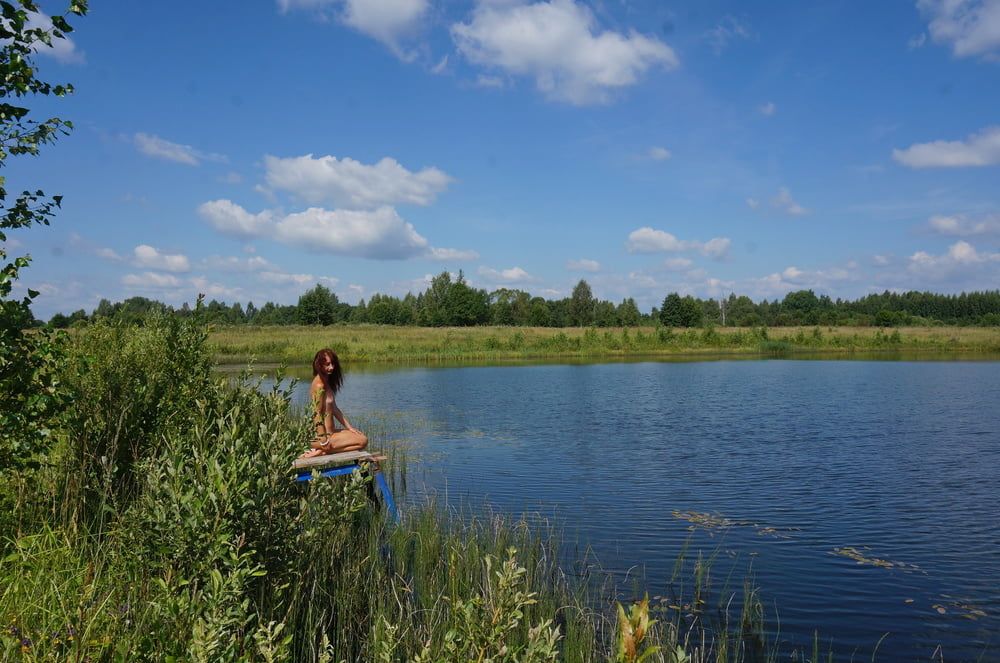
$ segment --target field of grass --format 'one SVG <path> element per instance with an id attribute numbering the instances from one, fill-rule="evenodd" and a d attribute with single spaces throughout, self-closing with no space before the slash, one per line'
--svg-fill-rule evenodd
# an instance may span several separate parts
<path id="1" fill-rule="evenodd" d="M 718 354 L 778 356 L 806 353 L 970 353 L 1000 356 L 1000 328 L 954 327 L 924 327 L 889 329 L 861 327 L 712 328 L 704 329 L 624 328 L 597 329 L 585 328 L 489 327 L 432 328 L 367 325 L 340 325 L 324 327 L 218 327 L 209 334 L 209 350 L 218 364 L 273 363 L 308 364 L 319 347 L 333 347 L 346 362 L 405 363 L 462 361 L 479 362 L 557 358 L 643 357 Z"/>

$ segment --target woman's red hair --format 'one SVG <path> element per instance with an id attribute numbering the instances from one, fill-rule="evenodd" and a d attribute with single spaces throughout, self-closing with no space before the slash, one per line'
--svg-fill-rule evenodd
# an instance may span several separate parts
<path id="1" fill-rule="evenodd" d="M 328 383 L 333 395 L 337 393 L 341 387 L 343 382 L 343 374 L 338 356 L 332 349 L 325 348 L 318 351 L 314 357 L 312 365 L 314 377 L 322 372 L 322 367 L 327 357 L 329 357 L 333 364 L 333 370 L 328 377 Z"/>

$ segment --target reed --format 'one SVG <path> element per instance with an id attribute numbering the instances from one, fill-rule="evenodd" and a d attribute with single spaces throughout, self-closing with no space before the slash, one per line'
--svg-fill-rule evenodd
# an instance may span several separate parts
<path id="1" fill-rule="evenodd" d="M 208 335 L 208 348 L 217 363 L 244 365 L 249 362 L 308 364 L 320 347 L 331 347 L 352 363 L 384 363 L 470 361 L 488 362 L 553 358 L 642 357 L 716 354 L 735 355 L 771 355 L 779 343 L 783 353 L 823 353 L 846 354 L 854 352 L 891 353 L 1000 353 L 1000 328 L 960 327 L 939 327 L 886 329 L 865 327 L 802 327 L 677 329 L 663 328 L 575 328 L 493 327 L 429 328 L 368 325 L 336 325 L 324 327 L 218 327 Z"/>

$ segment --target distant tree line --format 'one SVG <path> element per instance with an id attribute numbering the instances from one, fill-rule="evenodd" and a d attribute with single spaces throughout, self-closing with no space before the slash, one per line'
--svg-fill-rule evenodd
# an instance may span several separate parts
<path id="1" fill-rule="evenodd" d="M 702 299 L 673 292 L 666 295 L 660 307 L 643 314 L 631 297 L 616 303 L 595 298 L 588 283 L 581 279 L 568 298 L 548 300 L 518 289 L 501 288 L 491 292 L 468 285 L 461 271 L 455 279 L 446 271 L 433 279 L 426 291 L 401 297 L 379 294 L 353 305 L 343 302 L 328 288 L 319 284 L 301 295 L 296 305 L 284 305 L 268 302 L 258 308 L 253 302 L 228 304 L 214 300 L 206 303 L 201 314 L 211 323 L 234 325 L 321 325 L 366 323 L 433 327 L 491 325 L 557 327 L 632 327 L 642 325 L 662 325 L 666 327 L 840 325 L 879 326 L 928 325 L 940 324 L 1000 326 L 1000 290 L 949 295 L 921 292 L 871 294 L 855 301 L 835 299 L 806 290 L 790 292 L 784 298 L 755 302 L 748 297 L 732 294 L 722 299 Z M 173 311 L 182 316 L 192 314 L 187 304 L 176 310 L 163 303 L 140 296 L 116 303 L 103 299 L 89 315 L 83 308 L 68 315 L 56 313 L 47 324 L 57 328 L 84 325 L 95 319 L 117 317 L 138 323 L 153 311 Z"/>

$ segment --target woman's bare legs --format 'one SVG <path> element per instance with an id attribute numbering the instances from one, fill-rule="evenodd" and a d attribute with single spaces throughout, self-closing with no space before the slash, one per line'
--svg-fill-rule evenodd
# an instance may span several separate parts
<path id="1" fill-rule="evenodd" d="M 343 429 L 327 436 L 315 439 L 311 443 L 311 449 L 300 455 L 299 459 L 311 458 L 317 456 L 353 451 L 359 451 L 366 448 L 369 439 L 362 433 Z"/>
<path id="2" fill-rule="evenodd" d="M 327 436 L 325 443 L 322 448 L 326 454 L 353 451 L 359 451 L 365 449 L 368 443 L 368 438 L 364 433 L 351 431 L 346 429 L 343 429 Z"/>

